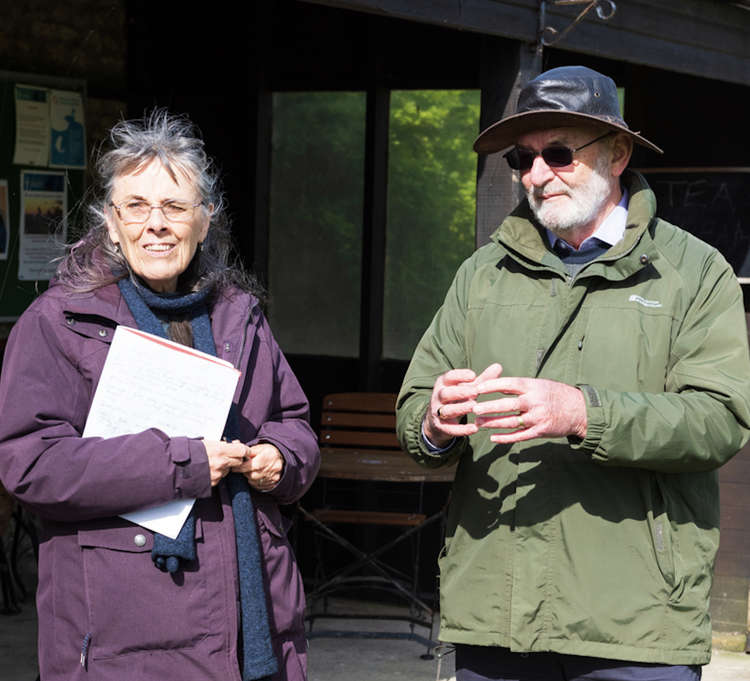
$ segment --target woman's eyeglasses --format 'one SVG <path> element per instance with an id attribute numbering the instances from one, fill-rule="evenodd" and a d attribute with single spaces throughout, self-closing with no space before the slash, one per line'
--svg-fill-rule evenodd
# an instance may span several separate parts
<path id="1" fill-rule="evenodd" d="M 537 156 L 541 156 L 546 164 L 552 168 L 560 168 L 572 164 L 574 155 L 578 151 L 595 143 L 613 134 L 615 131 L 610 131 L 576 148 L 572 148 L 560 145 L 546 147 L 539 152 L 524 148 L 515 147 L 505 154 L 504 157 L 513 170 L 527 171 L 531 168 Z"/>
<path id="2" fill-rule="evenodd" d="M 194 204 L 177 201 L 168 201 L 162 204 L 152 205 L 145 201 L 132 199 L 118 204 L 110 203 L 124 223 L 143 223 L 147 221 L 154 209 L 159 209 L 167 220 L 173 222 L 189 222 L 193 216 L 195 208 L 204 204 L 203 200 Z"/>

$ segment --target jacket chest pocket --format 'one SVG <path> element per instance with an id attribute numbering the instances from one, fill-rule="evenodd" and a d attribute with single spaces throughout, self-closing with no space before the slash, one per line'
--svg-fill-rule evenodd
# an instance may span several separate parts
<path id="1" fill-rule="evenodd" d="M 91 633 L 90 658 L 104 659 L 124 654 L 149 650 L 190 647 L 208 634 L 205 613 L 208 596 L 197 561 L 173 576 L 156 568 L 150 554 L 153 543 L 153 533 L 138 526 L 129 524 L 124 526 L 78 531 L 78 541 L 82 554 L 84 584 L 89 615 L 88 627 L 81 633 Z M 196 541 L 202 541 L 202 524 L 196 520 Z"/>
<path id="2" fill-rule="evenodd" d="M 573 352 L 578 355 L 578 367 L 577 382 L 622 391 L 660 392 L 664 390 L 669 363 L 671 331 L 671 316 L 660 310 L 642 310 L 638 307 L 624 308 L 597 308 L 589 311 L 585 329 L 578 339 Z"/>
<path id="3" fill-rule="evenodd" d="M 92 398 L 105 362 L 116 327 L 112 321 L 97 318 L 93 321 L 87 318 L 70 313 L 66 313 L 61 323 L 67 331 L 67 336 L 76 348 L 75 355 L 78 359 L 78 368 L 81 374 L 90 386 L 90 394 Z"/>

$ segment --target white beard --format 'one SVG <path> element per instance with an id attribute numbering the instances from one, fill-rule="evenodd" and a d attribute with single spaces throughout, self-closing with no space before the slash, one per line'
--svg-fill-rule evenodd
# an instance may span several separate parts
<path id="1" fill-rule="evenodd" d="M 556 178 L 542 187 L 531 187 L 527 192 L 528 201 L 533 213 L 540 224 L 559 236 L 593 222 L 597 217 L 611 194 L 612 189 L 608 178 L 609 158 L 600 155 L 586 184 L 570 187 Z M 544 193 L 562 193 L 568 196 L 568 200 L 548 202 L 541 198 Z"/>

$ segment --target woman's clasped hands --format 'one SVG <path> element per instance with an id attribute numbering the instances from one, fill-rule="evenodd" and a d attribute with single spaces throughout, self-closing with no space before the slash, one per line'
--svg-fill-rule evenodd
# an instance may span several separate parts
<path id="1" fill-rule="evenodd" d="M 270 443 L 264 442 L 249 446 L 237 440 L 230 442 L 223 441 L 203 440 L 209 463 L 211 486 L 216 486 L 230 471 L 244 474 L 250 485 L 258 491 L 265 492 L 272 490 L 279 483 L 284 467 L 284 459 L 279 449 Z"/>

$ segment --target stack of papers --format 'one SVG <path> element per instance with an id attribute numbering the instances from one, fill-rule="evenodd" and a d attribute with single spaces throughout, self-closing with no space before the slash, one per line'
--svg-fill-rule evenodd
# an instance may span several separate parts
<path id="1" fill-rule="evenodd" d="M 199 351 L 126 326 L 117 326 L 92 403 L 82 437 L 112 437 L 140 432 L 156 427 L 170 437 L 183 436 L 217 440 L 221 438 L 240 374 L 230 363 Z M 175 539 L 192 507 L 194 499 L 172 501 L 166 504 L 125 514 L 121 517 Z"/>

